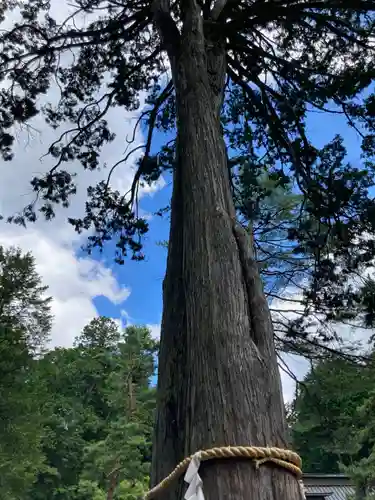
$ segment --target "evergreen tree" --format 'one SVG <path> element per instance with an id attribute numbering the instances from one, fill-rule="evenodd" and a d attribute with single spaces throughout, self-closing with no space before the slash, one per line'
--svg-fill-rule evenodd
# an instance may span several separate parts
<path id="1" fill-rule="evenodd" d="M 154 372 L 154 357 L 157 344 L 151 339 L 149 329 L 141 327 L 129 327 L 122 333 L 113 321 L 108 318 L 101 317 L 90 322 L 77 337 L 77 346 L 69 349 L 55 349 L 38 361 L 37 380 L 46 386 L 48 396 L 45 401 L 43 412 L 44 424 L 43 449 L 46 459 L 46 467 L 40 471 L 38 479 L 29 491 L 25 500 L 41 500 L 47 498 L 54 500 L 97 500 L 108 499 L 121 500 L 144 489 L 148 479 L 151 457 L 151 440 L 155 402 L 154 391 L 149 386 L 149 380 Z M 107 340 L 97 344 L 98 338 Z M 94 337 L 87 333 L 95 331 Z M 109 329 L 112 335 L 106 338 Z M 94 338 L 92 343 L 87 340 Z"/>
<path id="2" fill-rule="evenodd" d="M 93 479 L 101 475 L 103 479 L 99 482 L 100 486 L 108 492 L 107 500 L 115 498 L 121 500 L 125 494 L 138 496 L 140 487 L 144 494 L 150 472 L 151 452 L 151 445 L 154 421 L 155 395 L 154 390 L 149 389 L 149 380 L 154 375 L 155 367 L 154 357 L 156 353 L 157 343 L 150 337 L 150 331 L 146 328 L 132 326 L 125 329 L 122 341 L 118 345 L 118 351 L 116 355 L 118 366 L 107 379 L 106 391 L 111 411 L 111 419 L 107 427 L 107 433 L 104 439 L 94 443 L 86 448 L 86 461 L 85 477 Z"/>
<path id="3" fill-rule="evenodd" d="M 338 358 L 327 359 L 315 364 L 300 386 L 295 400 L 289 408 L 289 421 L 294 445 L 302 456 L 305 472 L 333 473 L 344 472 L 350 476 L 356 489 L 355 499 L 366 500 L 373 498 L 373 488 L 375 484 L 375 437 L 374 400 L 375 374 L 374 355 L 373 352 L 365 364 L 356 365 L 346 360 Z"/>
<path id="4" fill-rule="evenodd" d="M 358 437 L 364 419 L 360 417 L 361 408 L 367 405 L 368 399 L 374 388 L 374 365 L 372 360 L 365 365 L 358 365 L 343 359 L 329 358 L 316 364 L 305 378 L 299 388 L 293 406 L 293 415 L 291 419 L 291 427 L 294 445 L 301 455 L 304 463 L 304 471 L 309 472 L 336 473 L 341 471 L 343 467 L 348 467 L 367 456 L 370 442 Z M 372 418 L 367 420 L 366 425 L 372 426 Z"/>
<path id="5" fill-rule="evenodd" d="M 45 297 L 46 287 L 42 285 L 41 279 L 35 269 L 34 260 L 30 253 L 24 254 L 18 249 L 5 249 L 0 246 L 0 496 L 12 500 L 19 500 L 32 484 L 40 471 L 44 469 L 44 456 L 42 452 L 42 437 L 44 432 L 42 412 L 46 395 L 44 389 L 44 384 L 40 384 L 34 377 L 35 353 L 40 352 L 50 332 L 51 323 L 50 300 Z"/>
<path id="6" fill-rule="evenodd" d="M 1 73 L 5 80 L 0 96 L 2 119 L 0 146 L 5 160 L 12 159 L 12 124 L 27 121 L 41 111 L 53 127 L 74 122 L 49 149 L 57 164 L 44 176 L 31 180 L 41 206 L 33 203 L 11 221 L 21 224 L 35 219 L 40 212 L 51 220 L 56 203 L 66 206 L 76 190 L 76 176 L 63 164 L 77 158 L 87 170 L 99 168 L 101 147 L 114 138 L 104 116 L 113 105 L 129 110 L 138 109 L 141 92 L 150 92 L 143 116 L 148 125 L 146 145 L 129 193 L 121 193 L 111 188 L 111 169 L 106 180 L 89 189 L 85 217 L 69 220 L 78 231 L 92 228 L 88 248 L 100 247 L 115 237 L 119 263 L 128 252 L 135 259 L 143 258 L 140 239 L 147 230 L 147 223 L 139 216 L 137 198 L 140 182 L 152 182 L 165 170 L 173 170 L 173 193 L 171 205 L 171 227 L 164 297 L 158 380 L 158 405 L 152 483 L 162 480 L 185 455 L 214 445 L 239 444 L 286 446 L 286 429 L 271 321 L 248 236 L 236 222 L 224 135 L 239 123 L 247 133 L 249 151 L 266 155 L 281 180 L 292 175 L 303 195 L 312 183 L 329 220 L 331 184 L 320 190 L 325 162 L 316 161 L 320 155 L 306 134 L 305 118 L 309 108 L 324 110 L 332 104 L 345 114 L 350 124 L 363 126 L 363 150 L 368 166 L 368 179 L 372 182 L 374 97 L 368 89 L 373 77 L 373 2 L 344 0 L 249 1 L 149 0 L 77 0 L 76 11 L 61 23 L 48 14 L 49 1 L 37 0 L 3 2 L 1 15 L 20 6 L 21 21 L 1 34 Z M 295 500 L 301 495 L 298 484 L 282 471 L 274 473 L 267 466 L 256 472 L 251 464 L 225 462 L 206 465 L 205 480 L 207 499 L 232 496 Z M 154 128 L 167 129 L 176 125 L 176 141 L 155 156 L 150 154 Z M 61 91 L 60 101 L 39 108 L 39 96 L 45 93 L 56 78 Z M 370 230 L 373 224 L 373 204 L 364 203 L 363 212 Z M 61 66 L 62 54 L 73 49 L 76 54 L 68 68 Z M 73 21 L 78 12 L 93 17 L 80 29 Z M 180 482 L 166 493 L 165 498 L 182 498 Z M 316 279 L 324 281 L 331 265 L 324 260 Z M 371 252 L 371 241 L 362 243 L 363 249 Z M 334 225 L 339 235 L 342 215 Z M 356 226 L 349 225 L 345 230 L 356 231 Z M 113 168 L 126 161 L 122 157 Z"/>
<path id="7" fill-rule="evenodd" d="M 357 498 L 360 500 L 372 500 L 374 497 L 375 475 L 375 420 L 374 416 L 375 402 L 375 391 L 373 383 L 363 402 L 357 409 L 352 431 L 358 447 L 362 453 L 348 465 L 344 466 L 343 469 L 352 479 L 357 491 Z"/>
<path id="8" fill-rule="evenodd" d="M 43 432 L 43 420 L 41 414 L 43 403 L 44 393 L 43 388 L 36 384 L 32 377 L 33 360 L 22 337 L 22 332 L 0 325 L 0 497 L 12 500 L 18 500 L 24 495 L 35 480 L 37 475 L 44 467 L 44 457 L 41 447 Z"/>
<path id="9" fill-rule="evenodd" d="M 50 310 L 51 297 L 46 296 L 48 287 L 42 284 L 41 277 L 37 274 L 34 257 L 29 253 L 24 253 L 18 248 L 6 249 L 0 245 L 0 312 L 1 324 L 9 329 L 15 328 L 23 332 L 23 337 L 29 349 L 35 351 L 44 347 L 50 333 L 52 318 Z"/>
<path id="10" fill-rule="evenodd" d="M 348 358 L 358 355 L 358 345 L 339 337 L 336 326 L 347 325 L 353 328 L 372 328 L 373 291 L 371 273 L 374 260 L 373 245 L 375 233 L 369 211 L 373 204 L 371 189 L 374 180 L 367 167 L 355 166 L 345 162 L 346 151 L 341 138 L 337 136 L 316 154 L 313 177 L 303 193 L 299 190 L 295 180 L 291 176 L 281 179 L 269 165 L 261 170 L 248 162 L 243 163 L 239 177 L 236 201 L 244 224 L 251 224 L 254 237 L 254 243 L 265 284 L 265 291 L 271 303 L 277 345 L 280 349 L 307 356 L 311 359 L 322 359 L 336 351 Z M 241 160 L 247 159 L 244 151 Z M 237 142 L 243 137 L 238 133 Z"/>
<path id="11" fill-rule="evenodd" d="M 48 396 L 45 401 L 43 412 L 44 431 L 43 436 L 43 450 L 48 468 L 40 473 L 35 484 L 28 493 L 28 498 L 35 500 L 41 500 L 47 498 L 54 500 L 75 500 L 83 467 L 84 450 L 89 441 L 101 439 L 105 432 L 105 419 L 108 414 L 108 409 L 102 392 L 105 376 L 103 358 L 98 359 L 98 353 L 82 352 L 78 348 L 64 349 L 59 348 L 47 353 L 42 359 L 38 360 L 36 376 L 40 383 L 45 385 Z M 107 374 L 112 367 L 107 366 Z"/>
<path id="12" fill-rule="evenodd" d="M 80 336 L 75 339 L 75 345 L 82 348 L 88 347 L 91 348 L 107 348 L 116 347 L 120 340 L 120 332 L 117 324 L 110 318 L 102 316 L 101 317 L 93 319 L 89 324 L 85 326 Z"/>

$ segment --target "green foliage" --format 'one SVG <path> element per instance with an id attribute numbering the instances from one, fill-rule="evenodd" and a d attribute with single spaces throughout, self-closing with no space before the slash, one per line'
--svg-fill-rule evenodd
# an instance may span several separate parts
<path id="1" fill-rule="evenodd" d="M 75 125 L 64 130 L 60 138 L 47 151 L 56 161 L 55 167 L 46 175 L 32 179 L 32 188 L 40 194 L 41 205 L 32 204 L 10 220 L 23 224 L 41 215 L 49 219 L 53 218 L 56 203 L 66 207 L 76 191 L 77 176 L 68 170 L 67 163 L 77 159 L 85 170 L 99 169 L 101 148 L 116 137 L 105 118 L 112 106 L 132 111 L 139 108 L 142 95 L 147 95 L 146 106 L 139 122 L 147 126 L 147 141 L 128 197 L 111 187 L 111 177 L 89 189 L 85 216 L 80 219 L 73 218 L 69 221 L 79 232 L 95 227 L 95 234 L 89 236 L 89 248 L 100 247 L 114 236 L 117 240 L 117 258 L 120 262 L 129 250 L 134 258 L 142 258 L 140 237 L 148 230 L 147 222 L 137 215 L 136 202 L 139 184 L 152 182 L 175 167 L 175 142 L 169 140 L 153 155 L 151 149 L 154 129 L 170 131 L 176 124 L 176 98 L 172 80 L 163 86 L 165 76 L 164 53 L 166 46 L 160 39 L 168 39 L 174 53 L 178 55 L 182 35 L 179 29 L 189 17 L 186 13 L 192 5 L 170 0 L 166 13 L 155 0 L 118 2 L 104 0 L 79 2 L 67 20 L 54 19 L 49 11 L 49 3 L 42 0 L 23 2 L 17 0 L 3 4 L 3 14 L 9 14 L 21 5 L 19 21 L 0 35 L 0 73 L 4 82 L 0 95 L 1 122 L 0 149 L 5 160 L 12 159 L 13 124 L 27 122 L 35 115 L 42 114 L 48 124 L 55 128 L 67 123 Z M 309 110 L 341 113 L 352 127 L 361 127 L 363 153 L 370 178 L 374 149 L 373 120 L 374 98 L 370 87 L 373 77 L 372 59 L 373 5 L 365 0 L 353 4 L 339 0 L 333 4 L 304 2 L 273 4 L 266 8 L 259 3 L 226 1 L 217 22 L 212 19 L 210 2 L 200 3 L 208 58 L 212 44 L 219 47 L 222 40 L 225 46 L 227 86 L 213 91 L 225 94 L 222 121 L 228 145 L 242 163 L 245 157 L 253 175 L 265 171 L 284 184 L 292 174 L 305 201 L 322 200 L 321 210 L 338 211 L 340 196 L 346 198 L 350 184 L 348 177 L 335 180 L 329 188 L 335 191 L 328 204 L 321 189 L 329 179 L 329 172 L 321 170 L 328 152 L 318 152 L 307 136 L 306 117 Z M 57 80 L 60 100 L 40 106 L 38 99 L 49 91 Z M 62 65 L 63 55 L 73 50 L 76 57 L 66 66 Z M 87 16 L 85 25 L 78 29 L 74 20 L 83 13 Z M 236 160 L 231 160 L 233 177 L 241 178 Z M 116 166 L 128 160 L 130 154 L 116 162 Z M 372 213 L 373 207 L 367 206 L 366 214 Z M 272 43 L 267 36 L 272 29 Z"/>
<path id="2" fill-rule="evenodd" d="M 44 422 L 45 430 L 43 444 L 43 450 L 46 456 L 50 470 L 41 474 L 30 494 L 31 499 L 47 498 L 57 498 L 70 499 L 79 482 L 84 450 L 87 439 L 97 439 L 103 427 L 102 417 L 96 412 L 103 412 L 103 402 L 100 396 L 100 384 L 103 378 L 103 366 L 97 358 L 86 353 L 82 353 L 77 349 L 58 349 L 47 354 L 39 361 L 36 369 L 39 380 L 45 383 L 50 396 L 46 402 L 44 414 Z"/>
<path id="3" fill-rule="evenodd" d="M 73 495 L 74 500 L 106 500 L 106 495 L 104 491 L 99 488 L 95 482 L 91 482 L 83 479 L 79 481 L 77 488 L 74 488 Z"/>
<path id="4" fill-rule="evenodd" d="M 42 341 L 47 338 L 51 324 L 50 299 L 44 297 L 46 290 L 35 270 L 34 260 L 30 254 L 23 255 L 18 249 L 0 249 L 0 496 L 12 500 L 104 500 L 112 487 L 115 500 L 132 499 L 145 490 L 149 471 L 155 399 L 155 390 L 149 386 L 155 370 L 155 361 L 158 345 L 151 337 L 148 328 L 133 326 L 121 331 L 116 322 L 109 318 L 101 317 L 93 319 L 76 338 L 75 346 L 68 349 L 59 348 L 43 353 Z"/>
<path id="5" fill-rule="evenodd" d="M 118 326 L 111 318 L 104 317 L 100 317 L 92 320 L 89 324 L 85 326 L 81 334 L 75 340 L 75 345 L 81 348 L 97 348 L 101 349 L 105 348 L 116 347 L 120 340 L 120 334 Z"/>
<path id="6" fill-rule="evenodd" d="M 353 481 L 358 491 L 364 492 L 366 496 L 366 500 L 372 500 L 374 496 L 373 488 L 375 483 L 375 420 L 374 416 L 375 404 L 375 390 L 373 384 L 362 404 L 358 407 L 355 425 L 354 436 L 358 443 L 358 446 L 362 448 L 363 452 L 360 457 L 347 466 L 343 468 L 345 472 L 349 474 Z"/>
<path id="7" fill-rule="evenodd" d="M 84 473 L 86 477 L 93 479 L 98 476 L 98 472 L 104 477 L 100 483 L 104 488 L 108 489 L 115 473 L 117 484 L 123 480 L 142 482 L 148 473 L 151 456 L 151 445 L 153 425 L 153 410 L 155 406 L 155 395 L 154 390 L 149 389 L 149 380 L 155 371 L 154 358 L 157 348 L 157 344 L 150 336 L 149 329 L 138 327 L 128 327 L 125 331 L 122 341 L 118 345 L 118 350 L 116 357 L 118 365 L 106 379 L 106 397 L 110 409 L 111 419 L 107 427 L 105 437 L 86 447 L 86 465 Z"/>
<path id="8" fill-rule="evenodd" d="M 294 447 L 302 456 L 305 472 L 317 472 L 330 473 L 344 470 L 351 474 L 358 488 L 365 482 L 373 481 L 375 472 L 373 458 L 375 438 L 374 427 L 375 423 L 373 415 L 375 368 L 373 355 L 366 365 L 356 365 L 342 359 L 333 358 L 325 360 L 314 366 L 299 388 L 296 398 L 289 413 L 289 419 Z"/>
<path id="9" fill-rule="evenodd" d="M 33 483 L 38 472 L 45 468 L 45 458 L 42 452 L 43 422 L 42 411 L 46 395 L 44 385 L 35 379 L 33 370 L 35 362 L 32 355 L 41 350 L 50 330 L 51 320 L 49 305 L 50 299 L 44 297 L 47 287 L 42 286 L 40 276 L 36 273 L 34 261 L 30 254 L 23 254 L 17 249 L 7 250 L 0 246 L 0 423 L 0 488 L 1 496 L 10 500 L 19 500 Z"/>
<path id="10" fill-rule="evenodd" d="M 157 344 L 150 336 L 149 329 L 141 327 L 129 327 L 122 332 L 113 320 L 101 316 L 88 324 L 77 338 L 75 347 L 67 349 L 54 349 L 37 362 L 37 378 L 46 385 L 48 396 L 44 409 L 44 430 L 43 449 L 49 470 L 40 471 L 38 479 L 28 494 L 27 500 L 40 500 L 47 498 L 54 500 L 79 500 L 107 498 L 107 492 L 113 487 L 114 499 L 125 497 L 138 491 L 141 486 L 133 486 L 133 481 L 142 486 L 148 474 L 151 455 L 151 440 L 155 402 L 154 390 L 149 387 L 149 379 L 155 372 L 154 358 L 157 351 Z M 126 481 L 131 481 L 131 487 L 126 486 Z"/>
<path id="11" fill-rule="evenodd" d="M 34 259 L 30 253 L 22 254 L 21 250 L 16 248 L 6 249 L 0 246 L 0 310 L 1 324 L 10 328 L 16 328 L 21 331 L 28 348 L 34 351 L 44 347 L 49 335 L 51 327 L 50 298 L 46 296 L 47 286 L 42 285 L 41 279 L 36 271 Z"/>
<path id="12" fill-rule="evenodd" d="M 30 372 L 32 368 L 32 359 L 19 332 L 0 325 L 0 462 L 0 487 L 1 495 L 12 500 L 18 500 L 27 490 L 34 481 L 37 473 L 44 467 L 44 458 L 41 448 L 41 443 L 43 432 L 43 423 L 41 415 L 43 391 L 34 381 Z"/>
<path id="13" fill-rule="evenodd" d="M 274 314 L 274 323 L 277 344 L 281 349 L 305 355 L 313 359 L 324 358 L 330 351 L 324 348 L 335 339 L 336 343 L 341 341 L 334 327 L 339 323 L 351 323 L 371 328 L 374 301 L 372 281 L 368 277 L 373 264 L 375 229 L 373 216 L 374 202 L 370 190 L 375 181 L 373 168 L 345 163 L 346 151 L 342 139 L 338 136 L 320 150 L 311 148 L 312 159 L 308 175 L 300 182 L 293 169 L 280 169 L 279 158 L 266 158 L 263 163 L 256 163 L 246 151 L 247 143 L 240 130 L 232 133 L 243 153 L 234 163 L 239 165 L 239 174 L 235 189 L 237 208 L 244 224 L 250 224 L 253 231 L 255 247 L 268 294 Z M 356 347 L 347 343 L 340 348 L 350 354 Z M 284 314 L 286 310 L 293 312 L 292 317 Z"/>
<path id="14" fill-rule="evenodd" d="M 373 328 L 375 325 L 375 280 L 371 276 L 367 276 L 363 281 L 363 285 L 361 288 L 361 294 L 359 302 L 363 312 L 364 316 L 364 320 L 365 326 Z"/>
<path id="15" fill-rule="evenodd" d="M 374 7 L 368 0 L 324 2 L 304 1 L 273 3 L 266 7 L 260 2 L 227 0 L 217 20 L 212 19 L 212 2 L 198 2 L 202 20 L 210 82 L 221 80 L 222 88 L 211 82 L 209 90 L 224 97 L 221 115 L 222 129 L 229 151 L 228 166 L 232 183 L 232 194 L 241 222 L 251 225 L 269 299 L 286 301 L 294 311 L 294 319 L 284 316 L 285 305 L 274 305 L 277 344 L 280 349 L 300 353 L 315 359 L 327 353 L 322 348 L 338 337 L 333 327 L 335 322 L 353 320 L 371 325 L 374 307 L 373 292 L 362 280 L 374 258 L 375 204 L 367 189 L 374 184 L 374 122 L 373 65 Z M 71 169 L 72 162 L 80 163 L 84 170 L 96 170 L 102 166 L 101 150 L 116 137 L 107 120 L 107 115 L 114 107 L 129 111 L 138 110 L 143 97 L 146 103 L 135 128 L 143 126 L 146 139 L 142 156 L 136 163 L 135 175 L 129 193 L 120 193 L 111 183 L 113 170 L 129 160 L 139 145 L 116 161 L 105 179 L 88 189 L 84 216 L 68 219 L 77 232 L 89 231 L 87 250 L 102 250 L 107 241 L 115 240 L 115 260 L 121 264 L 129 253 L 133 259 L 143 259 L 142 242 L 149 223 L 138 214 L 138 188 L 156 181 L 176 168 L 177 97 L 174 87 L 175 78 L 166 81 L 165 59 L 167 46 L 172 71 L 190 28 L 182 28 L 194 3 L 182 3 L 177 0 L 162 2 L 156 0 L 119 2 L 103 0 L 79 1 L 67 19 L 54 19 L 45 0 L 14 1 L 3 4 L 3 16 L 20 9 L 19 21 L 0 35 L 0 112 L 1 116 L 0 151 L 7 162 L 13 158 L 14 124 L 28 123 L 37 115 L 43 117 L 48 125 L 62 132 L 47 151 L 55 163 L 51 171 L 30 180 L 38 202 L 31 203 L 16 215 L 10 214 L 7 220 L 19 224 L 35 221 L 39 216 L 52 220 L 57 205 L 67 207 L 76 192 L 80 171 Z M 341 137 L 334 135 L 322 149 L 317 147 L 310 136 L 307 120 L 310 112 L 339 115 L 359 134 L 362 150 L 361 165 L 345 164 L 346 149 Z M 227 74 L 216 78 L 220 65 L 211 64 L 212 47 L 223 48 Z M 167 141 L 154 152 L 153 139 L 156 130 L 169 133 Z M 298 307 L 283 293 L 286 289 L 299 292 Z M 51 102 L 48 92 L 57 84 L 60 99 Z M 76 18 L 85 14 L 85 24 L 77 29 Z M 62 63 L 67 54 L 70 64 Z"/>
<path id="16" fill-rule="evenodd" d="M 118 488 L 118 492 L 116 496 L 116 500 L 139 500 L 139 498 L 142 498 L 149 488 L 149 478 L 145 476 L 143 482 L 137 481 L 129 481 L 125 480 L 120 483 Z"/>

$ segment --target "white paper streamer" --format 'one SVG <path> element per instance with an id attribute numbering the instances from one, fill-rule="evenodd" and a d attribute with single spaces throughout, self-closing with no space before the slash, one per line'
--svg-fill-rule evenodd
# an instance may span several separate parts
<path id="1" fill-rule="evenodd" d="M 305 488 L 302 480 L 299 480 L 299 483 L 301 495 L 302 500 L 306 500 Z"/>
<path id="2" fill-rule="evenodd" d="M 189 485 L 184 497 L 185 500 L 204 500 L 203 487 L 203 483 L 201 478 L 198 473 L 200 465 L 201 459 L 201 452 L 197 452 L 193 457 L 186 472 L 184 479 Z"/>

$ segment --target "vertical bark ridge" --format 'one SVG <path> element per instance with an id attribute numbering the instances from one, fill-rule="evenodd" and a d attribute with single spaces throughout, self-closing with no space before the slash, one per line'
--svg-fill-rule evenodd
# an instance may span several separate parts
<path id="1" fill-rule="evenodd" d="M 220 111 L 216 96 L 223 92 L 223 84 L 215 95 L 208 72 L 207 47 L 201 43 L 199 27 L 198 33 L 185 31 L 173 77 L 176 91 L 177 125 L 177 165 L 174 174 L 170 239 L 166 275 L 163 288 L 163 311 L 158 382 L 158 402 L 152 472 L 152 485 L 158 483 L 185 457 L 200 449 L 226 445 L 252 445 L 285 447 L 287 443 L 279 376 L 273 342 L 272 325 L 263 307 L 263 325 L 251 323 L 258 320 L 253 307 L 264 306 L 258 299 L 265 298 L 256 281 L 252 284 L 257 301 L 252 300 L 246 273 L 246 242 L 241 246 L 233 222 L 235 213 L 230 188 L 226 151 L 220 123 Z M 201 464 L 206 500 L 220 499 L 300 500 L 298 481 L 290 474 L 268 465 L 255 472 L 252 462 L 236 460 L 217 460 Z M 163 494 L 163 500 L 183 499 L 183 479 Z M 254 341 L 254 329 L 263 336 L 261 350 Z M 225 66 L 220 65 L 223 74 L 215 75 L 216 80 L 224 82 Z"/>

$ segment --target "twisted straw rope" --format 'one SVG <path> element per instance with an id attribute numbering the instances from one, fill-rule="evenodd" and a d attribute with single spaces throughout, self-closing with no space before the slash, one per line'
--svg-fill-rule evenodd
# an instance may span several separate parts
<path id="1" fill-rule="evenodd" d="M 255 461 L 256 468 L 267 462 L 271 462 L 291 472 L 299 479 L 303 476 L 301 468 L 302 464 L 301 460 L 298 454 L 290 450 L 282 449 L 274 447 L 233 446 L 232 446 L 226 447 L 217 447 L 205 450 L 199 452 L 200 460 L 203 461 L 220 458 L 230 458 L 237 457 L 248 458 Z M 193 458 L 197 454 L 193 454 L 179 463 L 171 473 L 158 484 L 144 495 L 144 500 L 149 500 L 154 497 L 163 490 L 168 487 L 171 483 L 185 472 Z"/>

